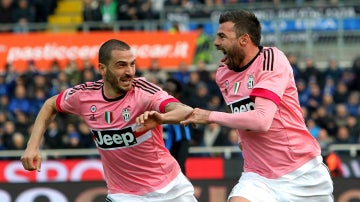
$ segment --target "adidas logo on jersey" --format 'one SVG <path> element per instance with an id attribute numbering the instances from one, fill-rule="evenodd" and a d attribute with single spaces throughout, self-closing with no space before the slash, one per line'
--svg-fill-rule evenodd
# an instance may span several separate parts
<path id="1" fill-rule="evenodd" d="M 93 136 L 94 134 L 94 139 L 96 144 L 99 148 L 108 149 L 123 147 L 125 147 L 133 145 L 137 143 L 136 138 L 131 128 L 131 127 L 120 130 L 106 130 L 100 131 L 92 130 Z"/>
<path id="2" fill-rule="evenodd" d="M 241 100 L 233 103 L 229 105 L 229 107 L 232 113 L 237 113 L 244 112 L 252 110 L 256 109 L 255 108 L 255 103 L 249 98 L 251 97 L 247 97 L 247 98 Z"/>

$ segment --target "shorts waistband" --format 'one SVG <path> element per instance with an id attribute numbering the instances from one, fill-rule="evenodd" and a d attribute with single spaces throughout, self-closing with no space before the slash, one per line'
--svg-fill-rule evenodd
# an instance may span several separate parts
<path id="1" fill-rule="evenodd" d="M 322 156 L 316 156 L 316 157 L 312 159 L 294 171 L 285 175 L 279 178 L 292 179 L 293 179 L 305 173 L 318 165 L 322 163 L 323 159 Z"/>

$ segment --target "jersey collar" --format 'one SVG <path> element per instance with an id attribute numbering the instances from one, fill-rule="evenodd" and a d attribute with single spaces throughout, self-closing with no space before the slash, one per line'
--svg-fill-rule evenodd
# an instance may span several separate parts
<path id="1" fill-rule="evenodd" d="M 262 52 L 263 48 L 263 46 L 258 46 L 259 50 L 259 51 L 255 57 L 247 64 L 244 66 L 240 68 L 236 68 L 232 70 L 236 72 L 241 72 L 246 70 L 255 60 L 260 54 Z"/>

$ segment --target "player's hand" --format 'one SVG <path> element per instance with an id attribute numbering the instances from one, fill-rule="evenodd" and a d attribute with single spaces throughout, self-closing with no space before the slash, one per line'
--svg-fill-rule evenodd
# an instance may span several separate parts
<path id="1" fill-rule="evenodd" d="M 22 156 L 21 157 L 21 161 L 24 168 L 25 169 L 31 171 L 35 171 L 33 170 L 40 171 L 41 165 L 41 157 L 39 149 L 35 149 L 27 148 L 26 149 Z"/>
<path id="2" fill-rule="evenodd" d="M 163 116 L 162 114 L 156 111 L 147 111 L 145 112 L 136 118 L 136 124 L 140 127 L 135 130 L 135 133 L 141 134 L 158 126 L 162 124 Z"/>
<path id="3" fill-rule="evenodd" d="M 201 124 L 208 124 L 209 122 L 209 118 L 211 111 L 207 110 L 199 109 L 200 108 L 195 108 L 189 116 L 184 120 L 179 123 L 183 125 L 194 124 L 192 125 Z"/>

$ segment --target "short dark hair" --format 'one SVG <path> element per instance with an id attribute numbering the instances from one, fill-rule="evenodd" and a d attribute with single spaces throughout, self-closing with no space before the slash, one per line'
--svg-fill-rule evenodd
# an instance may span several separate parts
<path id="1" fill-rule="evenodd" d="M 233 22 L 234 24 L 234 30 L 236 34 L 236 37 L 240 37 L 242 35 L 246 33 L 249 34 L 250 37 L 253 43 L 258 46 L 260 45 L 261 37 L 261 25 L 258 19 L 253 12 L 246 10 L 232 10 L 230 11 L 226 11 L 220 15 L 219 20 L 219 24 L 221 24 L 227 22 Z"/>
<path id="2" fill-rule="evenodd" d="M 110 62 L 111 54 L 112 50 L 122 50 L 127 51 L 125 50 L 130 50 L 131 48 L 128 44 L 122 41 L 115 39 L 111 39 L 102 44 L 99 50 L 98 58 L 98 62 L 103 64 L 108 65 L 109 60 Z"/>

